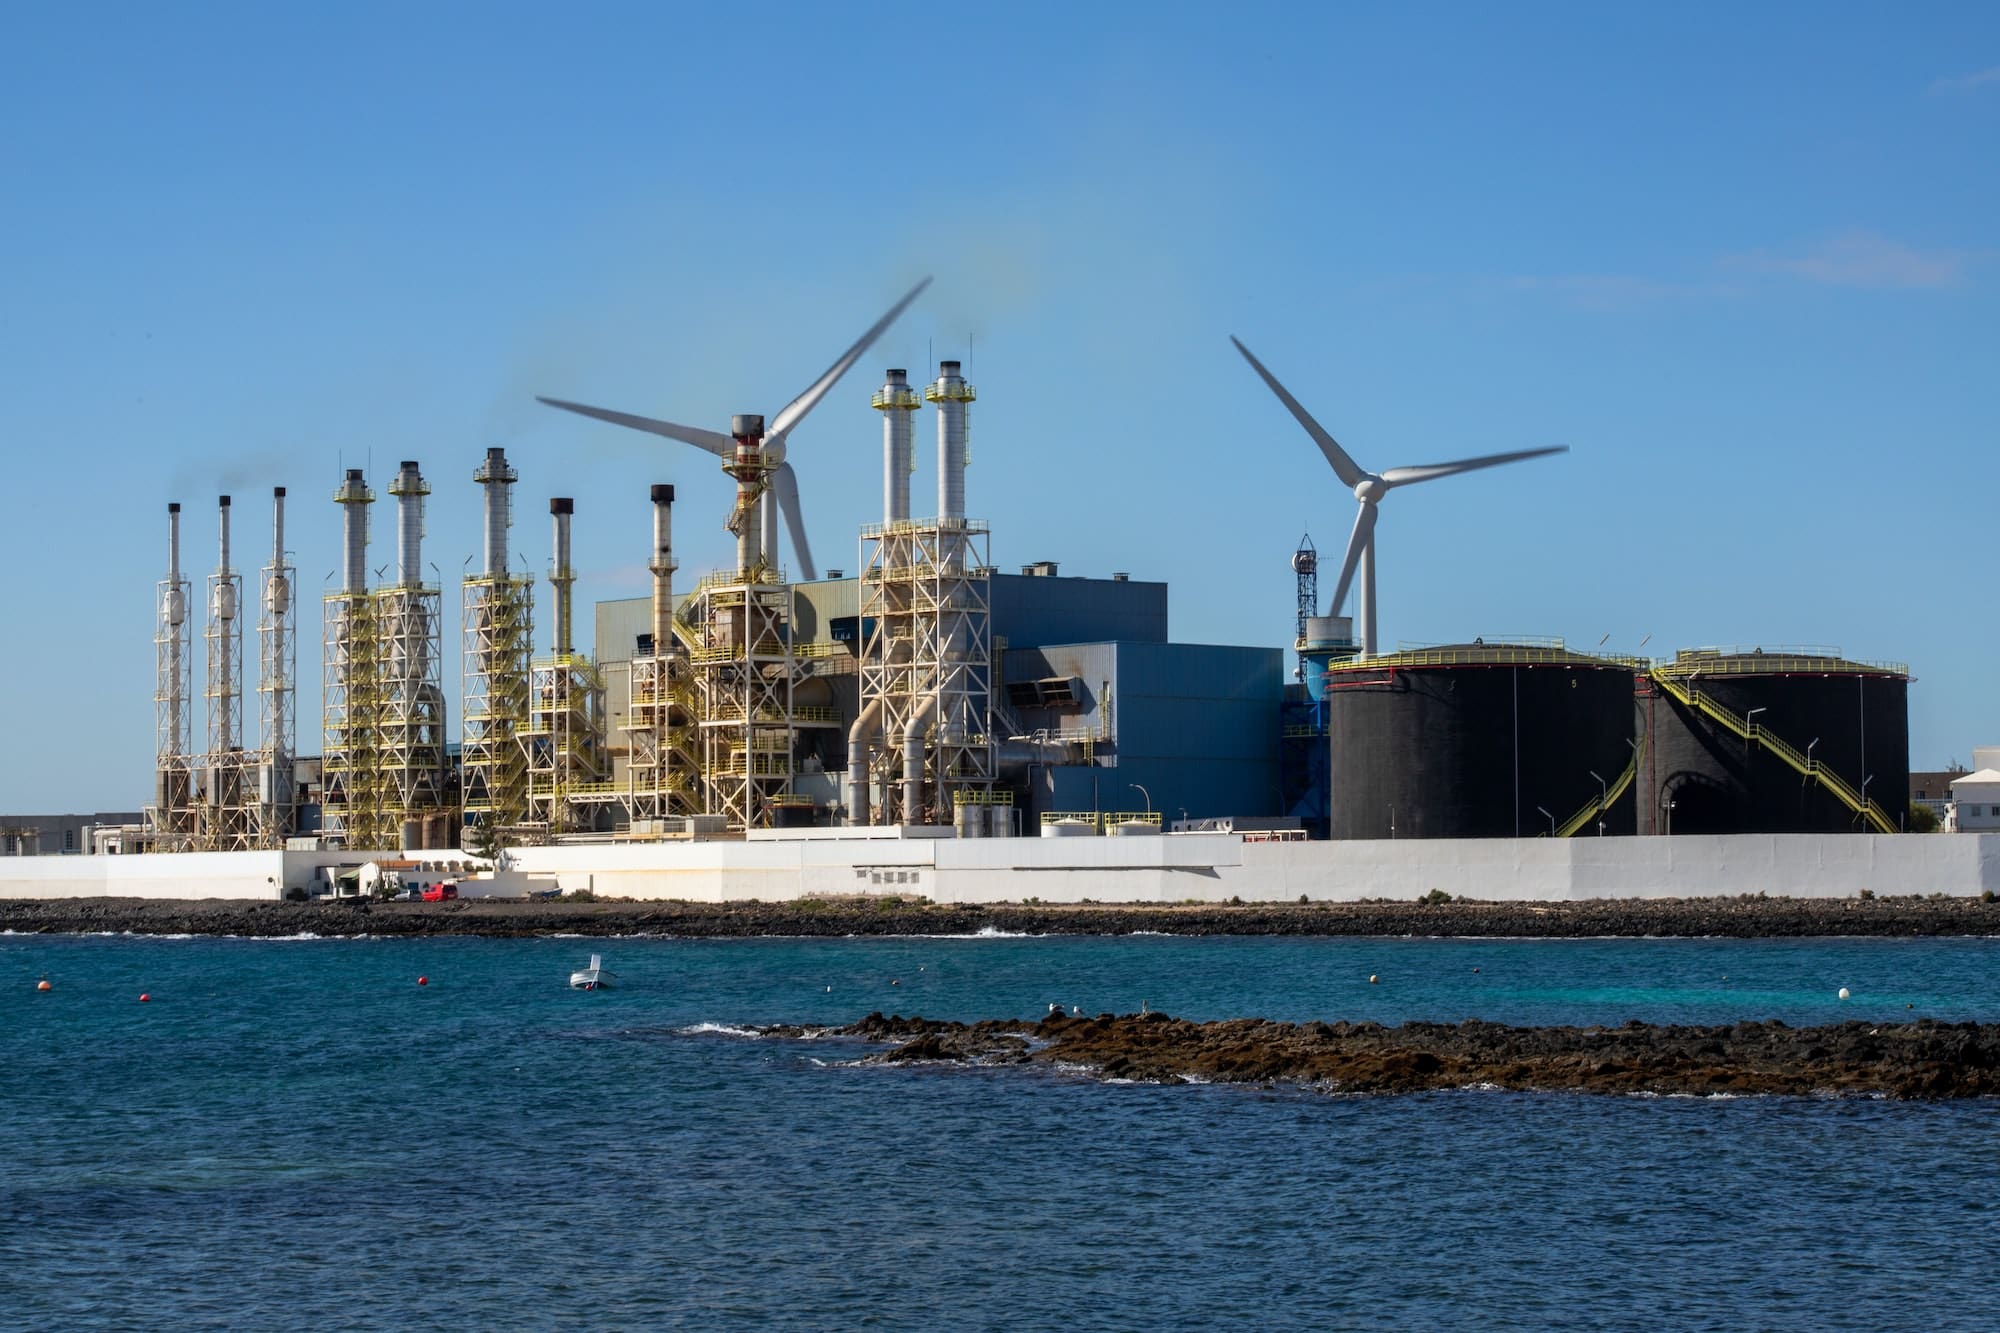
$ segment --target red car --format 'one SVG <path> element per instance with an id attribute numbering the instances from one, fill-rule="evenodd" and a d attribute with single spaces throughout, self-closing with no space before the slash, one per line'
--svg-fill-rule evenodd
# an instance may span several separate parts
<path id="1" fill-rule="evenodd" d="M 455 900 L 459 897 L 456 884 L 445 882 L 441 882 L 430 885 L 422 890 L 422 901 L 431 902 Z"/>

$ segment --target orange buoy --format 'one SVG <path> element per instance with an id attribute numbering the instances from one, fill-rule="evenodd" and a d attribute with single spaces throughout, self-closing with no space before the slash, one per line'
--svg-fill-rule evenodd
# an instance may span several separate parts
<path id="1" fill-rule="evenodd" d="M 417 984 L 420 986 L 428 986 L 428 980 L 427 976 L 420 976 L 417 980 Z"/>
<path id="2" fill-rule="evenodd" d="M 52 984 L 45 978 L 38 981 L 37 988 L 38 992 L 47 992 L 52 990 Z"/>
<path id="3" fill-rule="evenodd" d="M 150 1002 L 150 993 L 142 993 L 138 998 L 141 1003 Z"/>

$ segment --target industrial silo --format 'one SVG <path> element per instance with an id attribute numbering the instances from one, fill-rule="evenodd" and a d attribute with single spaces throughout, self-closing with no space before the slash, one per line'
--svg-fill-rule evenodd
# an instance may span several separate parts
<path id="1" fill-rule="evenodd" d="M 1656 667 L 1640 703 L 1641 725 L 1651 739 L 1640 774 L 1639 829 L 1648 834 L 1892 831 L 1900 829 L 1908 792 L 1907 667 L 1852 661 L 1832 649 L 1691 649 Z"/>
<path id="2" fill-rule="evenodd" d="M 1633 833 L 1633 801 L 1620 791 L 1634 765 L 1634 663 L 1570 652 L 1558 642 L 1498 643 L 1475 642 L 1328 664 L 1325 697 L 1330 742 L 1330 836 L 1341 839 L 1535 836 L 1570 828 L 1597 835 L 1598 803 L 1604 802 L 1603 833 Z"/>

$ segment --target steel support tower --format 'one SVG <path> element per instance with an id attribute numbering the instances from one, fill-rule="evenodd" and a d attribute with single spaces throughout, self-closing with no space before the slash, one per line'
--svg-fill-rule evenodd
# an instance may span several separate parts
<path id="1" fill-rule="evenodd" d="M 630 821 L 655 823 L 705 811 L 698 724 L 700 705 L 688 656 L 675 616 L 672 576 L 678 566 L 672 550 L 671 520 L 674 486 L 662 484 L 651 487 L 654 519 L 653 555 L 648 567 L 654 576 L 650 651 L 630 662 L 628 710 L 623 728 L 627 734 L 628 756 L 624 803 Z"/>
<path id="2" fill-rule="evenodd" d="M 554 553 L 549 578 L 554 593 L 552 655 L 531 664 L 528 723 L 522 733 L 527 772 L 527 825 L 546 836 L 595 829 L 601 808 L 617 796 L 603 764 L 603 681 L 590 659 L 574 651 L 572 629 L 574 571 L 569 550 L 574 501 L 565 497 L 550 500 L 554 532 Z"/>
<path id="3" fill-rule="evenodd" d="M 488 448 L 485 461 L 474 475 L 484 494 L 484 562 L 480 573 L 463 581 L 462 734 L 462 822 L 504 828 L 520 824 L 527 815 L 527 761 L 519 733 L 527 726 L 532 642 L 532 577 L 508 572 L 508 543 L 511 524 L 511 488 L 519 477 L 500 448 Z"/>
<path id="4" fill-rule="evenodd" d="M 242 581 L 231 562 L 231 499 L 226 495 L 219 498 L 219 557 L 217 569 L 208 577 L 208 615 L 205 632 L 207 667 L 207 745 L 202 759 L 203 791 L 197 845 L 204 850 L 230 851 L 250 848 L 253 834 L 242 725 Z"/>
<path id="5" fill-rule="evenodd" d="M 169 572 L 156 586 L 156 778 L 153 804 L 145 811 L 153 851 L 182 852 L 193 849 L 195 833 L 194 786 L 190 750 L 190 709 L 191 687 L 187 616 L 190 586 L 180 567 L 180 504 L 168 504 L 170 544 Z"/>
<path id="6" fill-rule="evenodd" d="M 445 707 L 440 681 L 441 596 L 438 586 L 422 581 L 422 545 L 425 499 L 431 491 L 415 461 L 404 460 L 388 490 L 398 500 L 398 581 L 374 594 L 379 680 L 375 759 L 385 832 L 397 835 L 403 848 L 423 847 L 425 822 L 445 807 Z"/>
<path id="7" fill-rule="evenodd" d="M 375 611 L 367 584 L 368 507 L 376 500 L 360 469 L 349 469 L 332 497 L 343 509 L 342 588 L 323 599 L 323 688 L 322 727 L 323 837 L 351 849 L 387 848 L 395 838 L 384 820 L 376 756 L 380 693 Z"/>
<path id="8" fill-rule="evenodd" d="M 261 748 L 257 765 L 253 831 L 254 845 L 266 849 L 281 849 L 295 828 L 295 780 L 296 618 L 295 601 L 296 571 L 286 558 L 284 521 L 285 487 L 273 488 L 273 543 L 271 561 L 261 570 L 259 636 L 260 658 L 259 695 Z"/>

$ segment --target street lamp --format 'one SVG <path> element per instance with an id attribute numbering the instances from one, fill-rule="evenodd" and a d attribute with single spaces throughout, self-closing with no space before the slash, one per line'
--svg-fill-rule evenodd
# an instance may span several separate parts
<path id="1" fill-rule="evenodd" d="M 1672 813 L 1677 802 L 1668 794 L 1663 793 L 1661 807 L 1665 817 L 1665 836 L 1671 836 L 1671 829 Z"/>
<path id="2" fill-rule="evenodd" d="M 1142 784 L 1127 784 L 1132 789 L 1139 790 L 1144 798 L 1146 803 L 1146 813 L 1151 814 L 1150 794 Z"/>
<path id="3" fill-rule="evenodd" d="M 1598 835 L 1603 837 L 1604 829 L 1604 823 L 1602 816 L 1608 803 L 1608 789 L 1605 779 L 1594 770 L 1587 770 L 1592 777 L 1600 782 L 1600 801 L 1598 811 Z"/>
<path id="4" fill-rule="evenodd" d="M 1548 819 L 1550 828 L 1550 835 L 1553 839 L 1556 829 L 1556 822 L 1554 816 L 1544 807 L 1538 806 L 1535 808 Z"/>
<path id="5" fill-rule="evenodd" d="M 1816 737 L 1808 744 L 1805 754 L 1807 770 L 1811 773 L 1813 764 L 1812 755 L 1812 750 L 1818 743 L 1820 738 Z"/>

